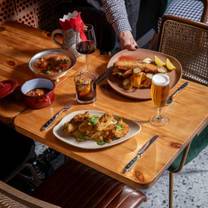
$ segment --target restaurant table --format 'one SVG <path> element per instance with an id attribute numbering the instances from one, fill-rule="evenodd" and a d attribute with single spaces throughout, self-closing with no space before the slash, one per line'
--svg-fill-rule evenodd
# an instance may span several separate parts
<path id="1" fill-rule="evenodd" d="M 175 97 L 174 102 L 170 105 L 164 108 L 164 112 L 169 117 L 169 123 L 162 127 L 157 127 L 153 126 L 148 122 L 150 117 L 155 114 L 155 109 L 151 100 L 133 100 L 122 96 L 117 93 L 104 82 L 97 87 L 97 98 L 96 102 L 92 104 L 82 105 L 77 104 L 75 100 L 75 90 L 73 81 L 74 75 L 85 64 L 81 55 L 72 70 L 68 72 L 65 78 L 56 84 L 55 92 L 56 98 L 53 104 L 48 107 L 36 110 L 29 109 L 24 106 L 24 110 L 20 112 L 14 107 L 13 112 L 14 125 L 17 131 L 26 136 L 47 145 L 61 153 L 89 166 L 130 186 L 137 188 L 146 188 L 154 184 L 160 176 L 170 165 L 179 154 L 186 146 L 208 123 L 208 87 L 196 83 L 190 82 L 188 87 Z M 85 150 L 73 147 L 57 139 L 52 132 L 53 127 L 66 115 L 72 112 L 81 109 L 98 109 L 110 113 L 119 115 L 134 120 L 140 121 L 141 127 L 140 133 L 126 141 L 117 145 L 98 150 Z M 29 58 L 39 50 L 56 47 L 44 32 L 15 23 L 8 23 L 3 26 L 0 35 L 1 42 L 0 55 L 0 78 L 14 78 L 21 82 L 33 77 L 27 66 Z M 160 138 L 156 140 L 138 161 L 131 171 L 124 174 L 122 172 L 123 168 L 148 139 L 157 133 Z M 98 74 L 105 70 L 109 57 L 101 55 L 97 51 L 89 56 L 89 70 L 95 71 Z M 72 108 L 61 115 L 51 127 L 46 131 L 40 131 L 41 126 L 53 115 L 67 103 L 72 103 Z M 8 67 L 7 61 L 15 61 L 16 67 Z M 0 113 L 0 117 L 4 117 L 6 109 L 1 107 Z M 185 82 L 182 78 L 175 87 Z"/>

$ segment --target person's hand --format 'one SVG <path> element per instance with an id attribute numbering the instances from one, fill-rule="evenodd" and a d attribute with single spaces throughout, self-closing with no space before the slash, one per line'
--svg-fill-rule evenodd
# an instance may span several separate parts
<path id="1" fill-rule="evenodd" d="M 122 31 L 124 32 L 120 32 L 119 35 L 120 45 L 121 49 L 135 50 L 139 47 L 138 46 L 131 32 L 129 31 Z"/>

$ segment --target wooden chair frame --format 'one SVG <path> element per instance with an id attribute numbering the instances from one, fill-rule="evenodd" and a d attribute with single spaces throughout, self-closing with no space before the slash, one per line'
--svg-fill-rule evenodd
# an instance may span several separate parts
<path id="1" fill-rule="evenodd" d="M 171 20 L 186 24 L 188 24 L 192 26 L 208 30 L 208 0 L 203 0 L 204 6 L 204 10 L 201 18 L 201 22 L 195 22 L 191 20 L 187 19 L 184 19 L 180 17 L 167 15 L 162 18 L 161 30 L 160 31 L 159 35 L 158 50 L 160 51 L 161 46 L 161 42 L 163 31 L 163 27 L 166 20 Z M 172 171 L 169 171 L 169 208 L 173 208 L 173 196 L 174 178 L 174 173 L 176 173 L 180 172 L 183 168 L 186 162 L 188 154 L 190 149 L 191 143 L 189 143 L 185 148 L 183 152 L 183 155 L 179 166 L 176 170 Z M 205 124 L 202 129 L 203 130 L 207 124 Z"/>
<path id="2" fill-rule="evenodd" d="M 202 15 L 201 22 L 206 23 L 208 23 L 208 0 L 203 0 L 204 6 L 204 10 Z"/>

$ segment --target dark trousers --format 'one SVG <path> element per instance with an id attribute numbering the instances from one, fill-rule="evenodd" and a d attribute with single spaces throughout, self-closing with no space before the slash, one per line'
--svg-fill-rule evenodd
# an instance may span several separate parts
<path id="1" fill-rule="evenodd" d="M 1 134 L 0 141 L 0 165 L 1 163 L 0 172 L 0 180 L 5 180 L 16 173 L 27 160 L 33 156 L 34 156 L 34 142 L 30 139 L 26 138 L 18 133 L 13 129 L 1 123 L 0 124 L 0 130 Z"/>

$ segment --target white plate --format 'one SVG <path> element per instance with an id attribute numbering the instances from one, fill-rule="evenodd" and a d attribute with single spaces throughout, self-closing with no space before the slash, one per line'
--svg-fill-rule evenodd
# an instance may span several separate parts
<path id="1" fill-rule="evenodd" d="M 76 58 L 74 54 L 68 50 L 66 50 L 59 48 L 52 48 L 54 49 L 49 49 L 41 51 L 32 56 L 32 57 L 29 62 L 29 67 L 32 72 L 41 77 L 50 78 L 48 79 L 56 80 L 62 77 L 63 76 L 65 76 L 68 71 L 76 64 Z M 49 74 L 45 74 L 37 71 L 34 65 L 37 61 L 38 59 L 48 55 L 51 55 L 49 54 L 58 55 L 64 55 L 71 59 L 71 66 L 67 69 L 59 73 L 53 74 L 54 75 Z"/>
<path id="2" fill-rule="evenodd" d="M 73 146 L 78 147 L 84 149 L 99 149 L 109 147 L 118 144 L 127 140 L 139 133 L 141 129 L 141 126 L 140 126 L 135 122 L 131 120 L 123 118 L 124 122 L 126 122 L 129 126 L 129 131 L 125 136 L 106 144 L 102 145 L 98 145 L 95 141 L 91 140 L 89 140 L 81 142 L 76 141 L 76 140 L 74 137 L 66 136 L 63 134 L 62 127 L 64 124 L 65 123 L 71 120 L 75 115 L 86 112 L 87 111 L 91 114 L 100 116 L 104 114 L 105 112 L 94 110 L 79 110 L 81 111 L 76 111 L 69 114 L 64 117 L 53 129 L 53 134 L 60 140 L 64 142 Z"/>

